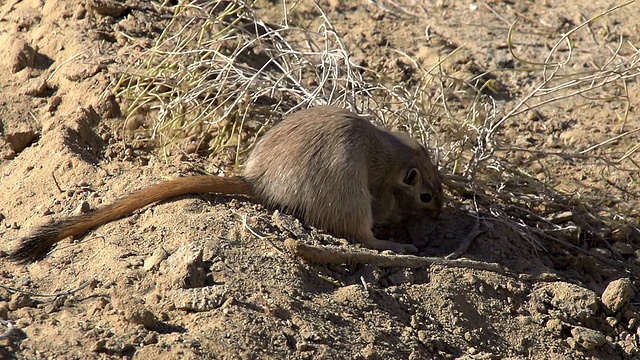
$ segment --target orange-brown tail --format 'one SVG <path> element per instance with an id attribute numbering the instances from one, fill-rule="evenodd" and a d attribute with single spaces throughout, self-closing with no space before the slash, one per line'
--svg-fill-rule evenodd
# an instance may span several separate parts
<path id="1" fill-rule="evenodd" d="M 24 263 L 43 258 L 56 243 L 70 236 L 78 236 L 91 229 L 126 216 L 136 210 L 156 202 L 187 194 L 204 193 L 239 194 L 251 195 L 251 187 L 243 177 L 191 176 L 167 181 L 134 192 L 118 200 L 114 203 L 85 214 L 74 216 L 56 221 L 52 224 L 44 225 L 36 229 L 32 234 L 21 240 L 17 249 L 9 255 L 9 260 Z"/>

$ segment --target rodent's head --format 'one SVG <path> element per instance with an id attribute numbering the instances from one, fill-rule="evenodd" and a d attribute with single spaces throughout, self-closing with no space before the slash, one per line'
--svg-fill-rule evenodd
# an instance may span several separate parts
<path id="1" fill-rule="evenodd" d="M 435 220 L 440 214 L 444 201 L 441 176 L 436 166 L 431 160 L 428 151 L 422 146 L 418 144 L 415 157 L 409 161 L 403 170 L 398 174 L 397 183 L 394 190 L 395 203 L 397 215 L 404 220 L 425 216 Z"/>
<path id="2" fill-rule="evenodd" d="M 443 196 L 440 176 L 435 166 L 431 165 L 432 169 L 421 167 L 412 167 L 406 170 L 402 182 L 398 187 L 396 193 L 397 204 L 407 212 L 404 218 L 418 216 L 425 214 L 435 220 L 439 215 L 443 205 Z"/>

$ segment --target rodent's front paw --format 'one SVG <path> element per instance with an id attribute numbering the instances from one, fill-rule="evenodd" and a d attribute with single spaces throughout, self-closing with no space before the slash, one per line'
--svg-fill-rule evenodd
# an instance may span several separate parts
<path id="1" fill-rule="evenodd" d="M 414 254 L 418 252 L 418 248 L 416 246 L 409 244 L 396 244 L 398 245 L 393 251 L 400 254 Z"/>

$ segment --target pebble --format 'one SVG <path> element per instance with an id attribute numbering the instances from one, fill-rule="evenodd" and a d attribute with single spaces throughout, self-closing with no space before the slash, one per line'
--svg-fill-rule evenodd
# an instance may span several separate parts
<path id="1" fill-rule="evenodd" d="M 161 265 L 160 272 L 163 276 L 162 285 L 170 289 L 187 288 L 194 288 L 206 286 L 206 276 L 205 265 L 203 262 L 203 251 L 201 246 L 193 241 L 185 244 L 167 258 Z"/>
<path id="2" fill-rule="evenodd" d="M 26 294 L 22 293 L 16 293 L 14 294 L 13 294 L 9 302 L 8 306 L 9 310 L 13 310 L 12 311 L 26 307 L 30 307 L 34 304 L 30 296 Z"/>
<path id="3" fill-rule="evenodd" d="M 600 303 L 598 295 L 593 291 L 574 284 L 563 282 L 556 282 L 537 290 L 543 303 L 549 304 L 553 307 L 549 310 L 555 309 L 561 311 L 566 318 L 565 321 L 571 319 L 578 323 L 585 323 L 591 320 L 597 313 Z"/>
<path id="4" fill-rule="evenodd" d="M 18 124 L 5 125 L 4 132 L 4 139 L 10 148 L 14 153 L 18 153 L 23 150 L 38 138 L 40 132 L 37 124 L 29 121 L 25 121 Z"/>
<path id="5" fill-rule="evenodd" d="M 603 345 L 606 341 L 605 335 L 598 331 L 584 327 L 579 326 L 575 326 L 571 331 L 572 336 L 575 344 L 587 350 L 592 350 Z"/>
<path id="6" fill-rule="evenodd" d="M 91 208 L 90 204 L 86 201 L 82 201 L 76 208 L 73 213 L 76 215 L 79 215 L 87 213 L 91 210 Z"/>
<path id="7" fill-rule="evenodd" d="M 161 262 L 168 258 L 168 253 L 161 247 L 157 247 L 154 251 L 149 257 L 144 260 L 143 269 L 146 271 L 150 271 L 159 269 Z"/>
<path id="8" fill-rule="evenodd" d="M 222 285 L 217 285 L 191 289 L 175 289 L 167 293 L 167 297 L 173 302 L 175 308 L 187 311 L 196 311 L 200 312 L 209 311 L 220 307 L 231 297 L 227 288 Z"/>
<path id="9" fill-rule="evenodd" d="M 22 88 L 22 93 L 26 95 L 33 96 L 38 96 L 44 93 L 48 86 L 46 78 L 32 78 L 26 81 Z"/>
<path id="10" fill-rule="evenodd" d="M 631 281 L 627 278 L 622 278 L 609 283 L 602 295 L 601 300 L 608 314 L 612 314 L 617 313 L 621 308 L 627 304 L 634 295 L 634 292 Z"/>
<path id="11" fill-rule="evenodd" d="M 31 67 L 34 65 L 36 52 L 24 39 L 14 34 L 3 34 L 0 38 L 0 46 L 3 50 L 2 62 L 1 60 L 2 65 L 7 67 L 10 73 L 15 73 L 27 67 Z"/>

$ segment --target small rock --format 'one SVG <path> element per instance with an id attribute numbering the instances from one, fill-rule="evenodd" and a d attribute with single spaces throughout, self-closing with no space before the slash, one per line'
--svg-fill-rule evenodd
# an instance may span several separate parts
<path id="1" fill-rule="evenodd" d="M 149 257 L 144 260 L 143 270 L 150 271 L 159 269 L 161 262 L 165 260 L 170 255 L 161 247 L 157 247 L 154 251 Z"/>
<path id="2" fill-rule="evenodd" d="M 51 113 L 55 112 L 62 101 L 62 97 L 58 95 L 53 95 L 48 101 L 46 110 Z"/>
<path id="3" fill-rule="evenodd" d="M 480 281 L 479 278 L 471 273 L 465 273 L 463 276 L 463 280 L 470 285 L 474 285 L 478 283 Z"/>
<path id="4" fill-rule="evenodd" d="M 550 319 L 546 324 L 547 329 L 554 331 L 558 333 L 562 333 L 560 332 L 569 328 L 568 324 L 565 323 L 558 319 Z"/>
<path id="5" fill-rule="evenodd" d="M 121 2 L 110 0 L 89 0 L 88 3 L 89 8 L 95 12 L 101 15 L 106 16 L 111 16 L 115 18 L 122 16 L 128 8 L 123 2 Z"/>
<path id="6" fill-rule="evenodd" d="M 203 251 L 201 246 L 193 241 L 182 246 L 174 253 L 169 256 L 161 265 L 160 272 L 164 277 L 161 284 L 167 288 L 171 289 L 190 288 L 202 287 L 206 285 L 206 276 L 205 265 L 203 262 Z"/>
<path id="7" fill-rule="evenodd" d="M 118 354 L 122 354 L 129 351 L 134 348 L 133 345 L 127 342 L 122 339 L 113 337 L 108 339 L 104 345 L 104 351 L 111 353 Z"/>
<path id="8" fill-rule="evenodd" d="M 274 211 L 271 220 L 273 224 L 279 228 L 290 232 L 297 238 L 303 238 L 308 236 L 308 230 L 306 230 L 300 221 L 296 218 L 290 215 L 282 213 L 278 211 Z"/>
<path id="9" fill-rule="evenodd" d="M 229 293 L 226 287 L 221 285 L 210 286 L 192 289 L 178 289 L 172 290 L 166 294 L 171 300 L 176 308 L 187 311 L 199 311 L 197 312 L 209 311 L 221 307 L 230 297 Z"/>
<path id="10" fill-rule="evenodd" d="M 13 294 L 9 302 L 8 306 L 9 310 L 13 311 L 19 309 L 26 307 L 30 307 L 34 304 L 30 296 L 26 294 L 22 293 L 16 293 L 14 294 Z"/>
<path id="11" fill-rule="evenodd" d="M 95 110 L 101 118 L 109 118 L 116 117 L 121 115 L 121 110 L 114 94 L 110 92 L 105 92 L 100 96 L 98 100 L 93 106 Z"/>
<path id="12" fill-rule="evenodd" d="M 376 359 L 380 359 L 382 358 L 375 349 L 375 348 L 373 344 L 369 344 L 362 350 L 362 354 L 365 360 L 366 359 L 372 359 L 370 360 Z"/>
<path id="13" fill-rule="evenodd" d="M 100 339 L 96 341 L 91 348 L 90 351 L 95 352 L 102 352 L 105 350 L 106 340 L 104 339 Z"/>
<path id="14" fill-rule="evenodd" d="M 113 304 L 116 309 L 120 311 L 126 320 L 134 324 L 142 325 L 145 329 L 154 331 L 159 329 L 159 324 L 154 313 L 142 304 L 130 298 L 122 298 L 120 299 L 114 300 Z"/>
<path id="15" fill-rule="evenodd" d="M 86 201 L 81 201 L 74 211 L 74 215 L 79 215 L 87 213 L 91 210 L 91 208 L 90 204 Z"/>
<path id="16" fill-rule="evenodd" d="M 341 304 L 357 304 L 357 306 L 366 306 L 369 302 L 367 301 L 368 297 L 368 292 L 360 285 L 354 284 L 340 287 L 335 290 L 333 294 L 333 300 Z"/>
<path id="17" fill-rule="evenodd" d="M 21 92 L 26 95 L 33 96 L 39 96 L 44 93 L 48 86 L 46 78 L 42 77 L 32 78 L 28 80 L 23 84 L 21 88 Z"/>
<path id="18" fill-rule="evenodd" d="M 606 341 L 605 335 L 598 331 L 584 327 L 579 326 L 575 326 L 571 331 L 575 344 L 581 347 L 586 350 L 592 350 L 598 347 L 603 345 Z"/>
<path id="19" fill-rule="evenodd" d="M 78 5 L 76 9 L 73 14 L 73 19 L 77 20 L 81 20 L 85 18 L 86 14 L 86 10 L 83 5 Z"/>
<path id="20" fill-rule="evenodd" d="M 566 318 L 564 321 L 571 319 L 579 323 L 586 323 L 593 319 L 599 308 L 599 298 L 597 294 L 590 290 L 571 283 L 561 282 L 555 282 L 547 285 L 539 289 L 535 290 L 536 296 L 544 303 L 550 304 L 552 308 L 548 310 L 559 310 Z"/>
<path id="21" fill-rule="evenodd" d="M 130 308 L 125 311 L 124 315 L 127 320 L 132 323 L 142 325 L 145 329 L 150 330 L 159 330 L 158 322 L 155 316 L 152 311 L 145 307 L 141 305 L 134 308 Z"/>
<path id="22" fill-rule="evenodd" d="M 0 48 L 4 49 L 0 53 L 0 63 L 9 70 L 10 73 L 15 73 L 27 67 L 32 67 L 34 64 L 36 52 L 27 42 L 15 34 L 7 34 L 0 35 Z"/>
<path id="23" fill-rule="evenodd" d="M 0 158 L 4 160 L 9 160 L 13 159 L 16 155 L 16 153 L 4 139 L 0 137 Z"/>
<path id="24" fill-rule="evenodd" d="M 5 126 L 4 133 L 4 139 L 12 151 L 16 153 L 19 153 L 37 139 L 39 135 L 39 129 L 37 124 L 29 121 L 18 123 Z"/>
<path id="25" fill-rule="evenodd" d="M 602 295 L 602 302 L 608 314 L 613 314 L 619 311 L 623 306 L 627 304 L 634 295 L 634 290 L 631 281 L 627 278 L 622 278 L 609 283 Z"/>

